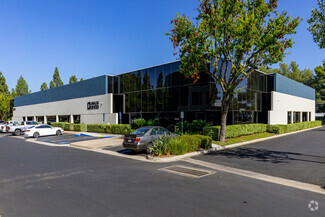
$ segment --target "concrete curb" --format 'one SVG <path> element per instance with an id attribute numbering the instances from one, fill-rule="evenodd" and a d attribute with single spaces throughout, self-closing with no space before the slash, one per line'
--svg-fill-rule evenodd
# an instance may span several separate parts
<path id="1" fill-rule="evenodd" d="M 147 158 L 149 161 L 156 162 L 171 162 L 178 161 L 184 158 L 188 158 L 200 155 L 204 155 L 213 152 L 228 149 L 234 148 L 254 143 L 268 140 L 285 136 L 298 133 L 315 129 L 323 127 L 321 126 L 318 127 L 310 128 L 298 131 L 276 135 L 264 138 L 257 139 L 243 142 L 237 143 L 230 145 L 226 146 L 222 146 L 215 148 L 214 148 L 207 150 L 198 151 L 189 153 L 182 155 L 170 157 L 163 158 L 157 157 L 153 157 L 148 155 Z"/>
<path id="2" fill-rule="evenodd" d="M 222 147 L 216 147 L 218 148 L 213 148 L 206 150 L 197 151 L 189 153 L 187 153 L 183 155 L 174 156 L 170 157 L 164 157 L 166 158 L 160 157 L 153 157 L 149 155 L 147 155 L 147 159 L 150 161 L 155 162 L 160 162 L 164 163 L 165 162 L 171 162 L 178 161 L 184 158 L 188 158 L 200 155 L 207 154 L 223 149 Z"/>

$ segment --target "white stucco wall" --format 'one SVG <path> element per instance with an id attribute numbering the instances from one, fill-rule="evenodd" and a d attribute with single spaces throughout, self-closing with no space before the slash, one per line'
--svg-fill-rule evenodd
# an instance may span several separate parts
<path id="1" fill-rule="evenodd" d="M 286 94 L 273 91 L 271 93 L 271 109 L 268 113 L 268 119 L 269 124 L 287 124 L 287 119 L 288 111 L 297 112 L 311 112 L 311 118 L 310 122 L 315 120 L 315 101 L 313 100 Z M 309 115 L 307 115 L 307 118 L 309 118 Z"/>
<path id="2" fill-rule="evenodd" d="M 46 103 L 16 107 L 13 113 L 13 120 L 22 121 L 24 117 L 48 116 L 67 115 L 80 115 L 81 123 L 89 124 L 94 123 L 103 123 L 103 114 L 105 114 L 105 123 L 115 124 L 118 123 L 118 114 L 113 113 L 113 94 L 106 94 L 103 95 L 88 97 Z M 99 101 L 99 109 L 87 110 L 87 103 L 95 101 Z"/>

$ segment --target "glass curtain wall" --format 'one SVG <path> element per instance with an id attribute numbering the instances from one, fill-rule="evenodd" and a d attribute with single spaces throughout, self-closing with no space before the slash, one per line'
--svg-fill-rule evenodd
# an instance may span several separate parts
<path id="1" fill-rule="evenodd" d="M 175 120 L 179 120 L 179 112 L 185 111 L 185 119 L 189 120 L 194 119 L 205 119 L 213 124 L 218 124 L 220 117 L 222 93 L 221 87 L 214 80 L 209 74 L 200 73 L 200 78 L 195 85 L 191 79 L 186 77 L 178 71 L 180 66 L 180 61 L 119 75 L 119 93 L 124 95 L 125 114 L 131 114 L 132 117 L 140 117 L 148 119 L 157 118 L 163 118 Z M 241 90 L 236 94 L 230 107 L 228 124 L 245 123 L 250 123 L 266 121 L 259 117 L 270 108 L 270 93 L 273 89 L 273 76 L 258 72 L 254 72 L 240 84 Z M 107 83 L 114 88 L 113 81 Z"/>

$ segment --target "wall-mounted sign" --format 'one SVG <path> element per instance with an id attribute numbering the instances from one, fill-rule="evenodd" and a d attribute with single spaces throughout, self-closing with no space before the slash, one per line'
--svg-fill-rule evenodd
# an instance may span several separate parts
<path id="1" fill-rule="evenodd" d="M 87 110 L 94 110 L 99 109 L 99 101 L 96 101 L 92 102 L 87 102 Z"/>

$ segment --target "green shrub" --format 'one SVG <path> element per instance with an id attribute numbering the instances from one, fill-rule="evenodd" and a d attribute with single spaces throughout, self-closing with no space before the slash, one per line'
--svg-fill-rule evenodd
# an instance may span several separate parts
<path id="1" fill-rule="evenodd" d="M 171 139 L 168 143 L 168 149 L 171 154 L 176 155 L 181 155 L 186 153 L 187 151 L 187 149 L 183 143 L 182 140 L 181 140 L 177 138 L 173 138 L 175 139 Z"/>
<path id="2" fill-rule="evenodd" d="M 186 121 L 184 121 L 183 124 L 183 132 L 189 131 L 190 129 L 190 123 Z M 182 122 L 178 122 L 176 125 L 179 132 L 180 131 L 181 133 L 182 129 Z"/>
<path id="3" fill-rule="evenodd" d="M 72 123 L 67 123 L 65 124 L 63 129 L 66 131 L 73 131 L 74 129 L 74 124 Z"/>
<path id="4" fill-rule="evenodd" d="M 199 137 L 191 135 L 184 135 L 179 137 L 173 138 L 171 138 L 168 143 L 168 150 L 171 154 L 176 155 L 180 155 L 184 154 L 188 152 L 192 152 L 198 150 L 201 146 L 201 140 Z"/>
<path id="5" fill-rule="evenodd" d="M 146 122 L 146 126 L 159 126 L 160 124 L 158 120 L 154 119 L 150 119 Z"/>
<path id="6" fill-rule="evenodd" d="M 74 131 L 83 132 L 87 131 L 86 130 L 86 125 L 84 124 L 74 124 L 73 128 L 74 126 Z"/>
<path id="7" fill-rule="evenodd" d="M 209 126 L 208 122 L 204 120 L 193 120 L 191 124 L 190 125 L 190 130 L 196 132 L 202 132 L 204 127 Z"/>
<path id="8" fill-rule="evenodd" d="M 201 141 L 201 145 L 200 147 L 204 149 L 208 149 L 212 148 L 212 138 L 208 136 L 200 135 L 192 135 L 200 139 Z"/>
<path id="9" fill-rule="evenodd" d="M 230 125 L 226 126 L 226 138 L 233 138 L 245 135 L 248 135 L 257 133 L 266 132 L 267 130 L 268 125 L 266 124 L 239 124 L 235 125 Z M 215 140 L 219 140 L 220 130 L 220 126 L 209 126 L 203 128 L 203 135 L 209 136 Z"/>
<path id="10" fill-rule="evenodd" d="M 153 144 L 152 153 L 157 156 L 160 156 L 168 153 L 168 143 L 171 138 L 172 137 L 168 137 L 165 135 L 163 136 L 158 139 L 153 141 Z"/>
<path id="11" fill-rule="evenodd" d="M 131 133 L 131 126 L 128 124 L 110 124 L 106 126 L 106 133 L 113 134 L 127 134 Z"/>
<path id="12" fill-rule="evenodd" d="M 174 137 L 169 137 L 163 136 L 161 137 L 157 140 L 153 141 L 153 146 L 152 151 L 154 155 L 159 156 L 169 153 L 175 155 L 181 155 L 190 152 L 196 151 L 200 149 L 201 148 L 208 149 L 212 147 L 212 138 L 207 136 L 197 135 L 182 135 L 184 136 Z"/>
<path id="13" fill-rule="evenodd" d="M 311 121 L 309 122 L 302 122 L 285 125 L 268 125 L 267 130 L 267 131 L 271 133 L 280 134 L 297 131 L 299 130 L 321 126 L 322 122 L 320 121 Z"/>
<path id="14" fill-rule="evenodd" d="M 138 119 L 136 120 L 135 120 L 134 124 L 136 128 L 138 128 L 142 127 L 146 125 L 146 120 L 144 119 Z"/>
<path id="15" fill-rule="evenodd" d="M 52 121 L 51 126 L 55 127 L 59 127 L 65 130 L 66 129 L 64 129 L 66 124 L 69 124 L 65 122 L 53 122 Z"/>
<path id="16" fill-rule="evenodd" d="M 87 127 L 87 132 L 91 132 L 102 133 L 106 133 L 107 124 L 88 124 Z"/>

